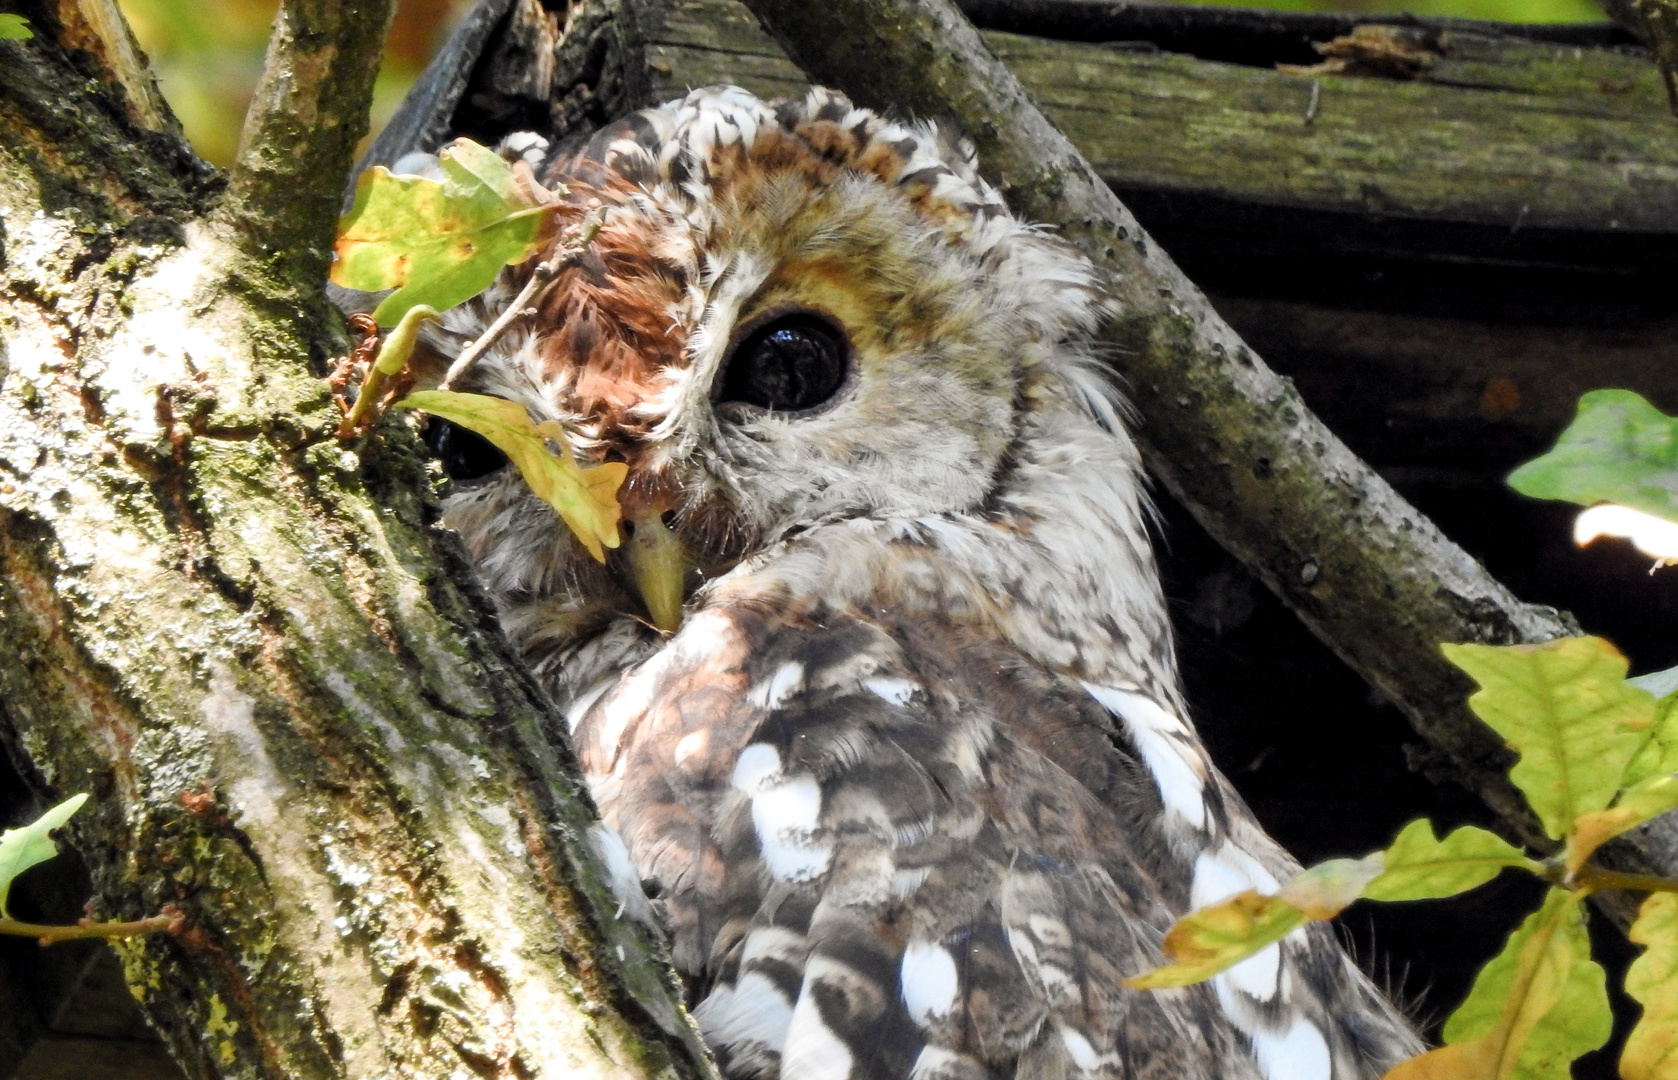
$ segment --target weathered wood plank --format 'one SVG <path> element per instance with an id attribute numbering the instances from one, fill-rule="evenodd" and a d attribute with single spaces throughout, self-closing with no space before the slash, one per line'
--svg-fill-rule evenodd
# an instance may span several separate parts
<path id="1" fill-rule="evenodd" d="M 1658 74 L 1647 57 L 1632 50 L 1578 47 L 1452 31 L 1440 35 L 1443 54 L 1422 79 L 1408 82 L 1335 76 L 1313 78 L 1126 46 L 1053 41 L 992 32 L 983 37 L 1108 182 L 1120 188 L 1212 193 L 1246 202 L 1366 215 L 1424 218 L 1529 229 L 1610 230 L 1667 235 L 1678 231 L 1678 128 L 1667 114 Z M 658 88 L 671 97 L 691 86 L 730 80 L 761 94 L 795 93 L 805 80 L 736 0 L 690 0 L 675 7 L 648 52 Z"/>

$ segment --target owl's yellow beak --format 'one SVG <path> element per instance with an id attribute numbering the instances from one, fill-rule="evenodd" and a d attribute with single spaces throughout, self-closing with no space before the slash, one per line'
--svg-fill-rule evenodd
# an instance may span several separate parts
<path id="1" fill-rule="evenodd" d="M 678 536 L 666 526 L 660 513 L 652 512 L 629 519 L 630 535 L 625 542 L 631 578 L 646 607 L 653 625 L 661 631 L 672 633 L 679 627 L 683 616 L 684 579 L 692 564 Z"/>

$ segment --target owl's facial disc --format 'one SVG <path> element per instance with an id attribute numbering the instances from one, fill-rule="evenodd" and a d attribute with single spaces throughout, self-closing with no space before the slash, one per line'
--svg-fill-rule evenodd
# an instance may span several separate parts
<path id="1" fill-rule="evenodd" d="M 1092 320 L 1101 294 L 1050 240 L 1011 220 L 1001 198 L 978 182 L 967 161 L 930 131 L 905 128 L 828 102 L 809 111 L 726 96 L 727 122 L 680 104 L 621 121 L 547 167 L 544 176 L 576 223 L 606 207 L 606 220 L 584 252 L 552 280 L 524 320 L 486 355 L 463 387 L 521 403 L 536 421 L 559 420 L 580 463 L 623 462 L 624 543 L 603 566 L 592 559 L 493 451 L 443 425 L 431 445 L 458 487 L 446 510 L 508 605 L 526 606 L 579 631 L 625 614 L 669 629 L 687 593 L 734 569 L 743 558 L 825 524 L 860 518 L 914 519 L 982 508 L 993 493 L 1060 340 Z M 511 270 L 491 293 L 444 316 L 455 341 L 475 338 L 519 289 L 535 260 Z"/>

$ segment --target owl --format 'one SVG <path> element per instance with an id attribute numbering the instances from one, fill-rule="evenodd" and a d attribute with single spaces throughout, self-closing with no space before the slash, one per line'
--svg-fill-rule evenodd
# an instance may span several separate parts
<path id="1" fill-rule="evenodd" d="M 604 227 L 456 388 L 503 397 L 563 426 L 581 462 L 625 462 L 623 546 L 597 563 L 488 442 L 435 420 L 427 437 L 453 483 L 444 505 L 514 641 L 565 714 L 633 911 L 651 894 L 697 1023 L 727 1077 L 836 1080 L 1122 1077 L 1155 1080 L 1344 1080 L 1376 1076 L 1420 1047 L 1407 1022 L 1316 923 L 1195 988 L 1138 992 L 1120 981 L 1161 964 L 1161 936 L 1179 914 L 1245 890 L 1274 891 L 1296 868 L 1214 767 L 1187 716 L 1149 536 L 1142 474 L 1117 395 L 1088 338 L 1115 309 L 1100 272 L 1060 239 L 1013 217 L 966 149 L 931 126 L 893 122 L 826 90 L 768 103 L 734 87 L 709 87 L 551 151 L 533 134 L 508 140 L 562 196 L 569 221 L 604 213 Z M 528 278 L 534 259 L 446 318 L 429 340 L 445 361 L 488 326 Z"/>

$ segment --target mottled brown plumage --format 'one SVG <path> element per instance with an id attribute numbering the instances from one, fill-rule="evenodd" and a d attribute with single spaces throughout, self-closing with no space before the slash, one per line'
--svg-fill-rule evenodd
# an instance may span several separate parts
<path id="1" fill-rule="evenodd" d="M 1112 304 L 1095 270 L 1061 242 L 1014 220 L 962 150 L 930 128 L 895 125 L 822 90 L 799 102 L 764 103 L 734 88 L 712 88 L 627 119 L 544 163 L 577 217 L 604 205 L 609 217 L 587 259 L 558 278 L 534 318 L 499 344 L 471 375 L 475 385 L 568 426 L 581 458 L 628 462 L 625 509 L 647 538 L 668 528 L 693 562 L 682 625 L 672 636 L 649 627 L 633 560 L 596 565 L 510 470 L 462 466 L 447 505 L 515 639 L 565 710 L 608 831 L 598 840 L 629 881 L 651 879 L 697 1019 L 728 1075 L 795 1080 L 1112 1077 L 1337 1080 L 1375 1076 L 1417 1047 L 1414 1034 L 1319 925 L 1297 933 L 1206 985 L 1177 991 L 1132 992 L 1120 980 L 1157 964 L 1162 931 L 1185 909 L 1249 888 L 1272 891 L 1294 868 L 1212 765 L 1186 717 L 1146 529 L 1137 456 L 1084 341 Z M 433 344 L 445 351 L 489 322 L 521 283 L 518 271 L 450 319 Z"/>

